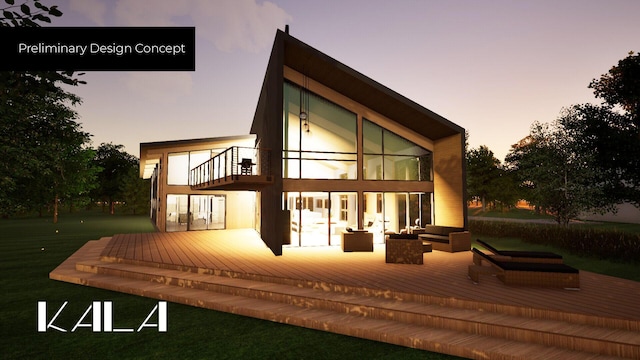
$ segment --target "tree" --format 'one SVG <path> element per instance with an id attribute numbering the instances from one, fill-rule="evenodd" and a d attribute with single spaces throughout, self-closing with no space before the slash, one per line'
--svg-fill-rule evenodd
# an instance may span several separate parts
<path id="1" fill-rule="evenodd" d="M 90 135 L 81 131 L 79 125 L 75 121 L 77 114 L 70 107 L 79 103 L 81 99 L 61 88 L 62 84 L 77 85 L 83 82 L 73 77 L 73 72 L 24 72 L 6 71 L 0 73 L 0 214 L 5 215 L 41 207 L 45 204 L 51 204 L 56 208 L 60 199 L 86 192 L 91 181 L 90 163 L 83 162 L 89 157 L 87 146 Z M 5 0 L 7 7 L 1 9 L 0 26 L 5 27 L 19 26 L 30 27 L 39 26 L 38 22 L 51 22 L 50 16 L 62 16 L 56 6 L 46 7 L 39 1 L 32 2 L 36 9 L 30 8 L 28 0 L 16 5 L 14 0 Z"/>
<path id="2" fill-rule="evenodd" d="M 603 211 L 611 210 L 612 205 L 602 200 L 605 198 L 602 186 L 602 175 L 593 166 L 593 152 L 583 152 L 579 144 L 580 134 L 575 132 L 575 128 L 567 125 L 576 121 L 579 113 L 574 108 L 564 109 L 559 118 L 553 124 L 546 124 L 534 123 L 529 136 L 511 148 L 506 160 L 510 168 L 516 171 L 518 179 L 522 185 L 526 198 L 529 202 L 550 212 L 558 223 L 567 226 L 569 221 L 585 211 Z"/>
<path id="3" fill-rule="evenodd" d="M 640 206 L 640 105 L 640 55 L 631 52 L 627 58 L 621 60 L 605 74 L 589 83 L 595 94 L 606 102 L 602 105 L 585 104 L 572 106 L 564 110 L 552 126 L 535 123 L 530 135 L 518 144 L 513 146 L 506 160 L 517 173 L 527 200 L 554 213 L 558 222 L 564 224 L 579 213 L 588 211 L 597 212 L 614 211 L 617 204 L 627 202 Z"/>
<path id="4" fill-rule="evenodd" d="M 632 50 L 627 57 L 619 61 L 617 65 L 612 67 L 608 73 L 602 75 L 599 79 L 594 79 L 588 87 L 594 89 L 594 93 L 597 97 L 606 101 L 606 103 L 612 106 L 618 105 L 628 113 L 636 127 L 640 127 L 640 54 L 635 54 Z"/>
<path id="5" fill-rule="evenodd" d="M 498 173 L 499 171 L 500 161 L 494 157 L 493 152 L 483 145 L 478 148 L 469 150 L 466 155 L 467 167 L 466 173 L 467 175 L 467 186 L 468 198 L 480 198 L 483 212 L 486 211 L 486 206 L 487 200 L 494 200 L 489 196 L 495 192 L 495 180 L 499 177 Z"/>
<path id="6" fill-rule="evenodd" d="M 604 106 L 583 105 L 581 109 L 583 114 L 581 123 L 577 126 L 582 127 L 588 141 L 584 147 L 598 149 L 598 155 L 596 165 L 602 172 L 607 174 L 607 191 L 611 198 L 619 203 L 626 201 L 640 207 L 640 160 L 637 156 L 640 152 L 640 54 L 631 51 L 628 56 L 621 60 L 599 79 L 594 79 L 588 86 L 594 90 L 594 94 L 605 101 Z M 623 114 L 616 111 L 617 107 L 622 108 Z"/>
<path id="7" fill-rule="evenodd" d="M 94 192 L 94 198 L 100 200 L 104 203 L 108 203 L 111 215 L 115 213 L 115 202 L 120 201 L 125 201 L 123 188 L 123 184 L 130 173 L 131 169 L 138 169 L 138 159 L 124 151 L 124 145 L 115 145 L 111 143 L 103 143 L 96 149 L 95 164 L 102 169 L 98 175 L 98 186 Z"/>
<path id="8" fill-rule="evenodd" d="M 122 196 L 125 201 L 125 208 L 135 214 L 140 214 L 149 211 L 150 201 L 150 180 L 141 178 L 139 175 L 138 165 L 134 167 L 130 168 L 122 183 Z"/>
<path id="9" fill-rule="evenodd" d="M 640 157 L 640 129 L 629 115 L 616 112 L 610 105 L 601 105 L 584 104 L 572 106 L 571 111 L 572 116 L 565 118 L 564 127 L 570 132 L 574 134 L 575 149 L 591 160 L 590 166 L 599 174 L 598 181 L 598 186 L 602 188 L 603 198 L 599 201 L 604 204 L 617 204 L 628 201 L 640 207 Z"/>
<path id="10" fill-rule="evenodd" d="M 78 129 L 79 125 L 64 115 L 58 124 L 50 124 L 56 126 L 52 135 L 54 140 L 41 147 L 42 152 L 48 151 L 49 156 L 43 156 L 51 165 L 50 179 L 54 200 L 54 224 L 58 218 L 58 207 L 60 201 L 68 201 L 71 207 L 74 200 L 88 196 L 90 191 L 96 187 L 96 175 L 99 168 L 93 164 L 94 150 L 88 147 L 90 135 Z"/>
<path id="11" fill-rule="evenodd" d="M 19 4 L 16 5 L 15 0 L 5 0 L 7 6 L 0 9 L 2 12 L 2 17 L 0 17 L 0 26 L 29 27 L 36 27 L 41 26 L 36 21 L 51 23 L 51 16 L 60 17 L 62 13 L 57 6 L 48 7 L 42 4 L 40 0 L 33 1 L 34 9 L 29 6 L 29 1 L 23 1 Z"/>
<path id="12" fill-rule="evenodd" d="M 5 72 L 0 72 L 0 88 L 2 91 L 0 96 L 16 99 L 25 92 L 31 93 L 40 94 L 52 91 L 59 91 L 58 83 L 62 83 L 73 86 L 87 83 L 74 77 L 74 71 L 63 71 L 57 72 L 53 71 L 19 72 L 7 71 Z M 19 4 L 16 4 L 15 0 L 4 0 L 7 6 L 0 9 L 2 12 L 0 19 L 0 27 L 40 27 L 40 22 L 51 23 L 51 17 L 59 17 L 64 14 L 56 6 L 44 6 L 40 0 L 33 0 L 34 10 L 29 6 L 30 0 L 23 1 Z"/>
<path id="13" fill-rule="evenodd" d="M 20 104 L 11 103 L 8 108 L 3 108 L 0 123 L 1 148 L 3 155 L 0 161 L 2 174 L 2 213 L 8 214 L 23 210 L 32 210 L 47 204 L 54 204 L 54 221 L 57 221 L 57 207 L 59 200 L 86 194 L 92 187 L 95 170 L 91 164 L 92 153 L 88 146 L 91 136 L 82 130 L 75 120 L 77 116 L 76 112 L 67 106 L 66 102 L 71 101 L 76 102 L 80 100 L 65 92 L 52 92 L 41 95 L 26 93 Z M 27 113 L 16 108 L 27 104 L 31 107 Z"/>
<path id="14" fill-rule="evenodd" d="M 503 210 L 515 207 L 517 203 L 521 198 L 521 194 L 518 183 L 517 174 L 513 170 L 501 165 L 498 169 L 496 177 L 493 182 L 493 190 L 491 193 L 491 198 L 493 199 L 495 207 L 499 207 Z"/>

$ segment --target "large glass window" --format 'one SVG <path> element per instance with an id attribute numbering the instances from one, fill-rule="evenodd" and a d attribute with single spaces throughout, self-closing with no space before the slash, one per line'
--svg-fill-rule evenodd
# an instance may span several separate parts
<path id="1" fill-rule="evenodd" d="M 198 230 L 226 229 L 226 195 L 197 195 L 175 194 L 169 194 L 167 197 L 166 228 L 167 232 L 177 231 Z"/>
<path id="2" fill-rule="evenodd" d="M 180 195 L 171 194 L 167 195 L 166 224 L 166 232 L 177 231 L 187 231 L 189 219 L 188 212 L 188 195 Z"/>
<path id="3" fill-rule="evenodd" d="M 364 228 L 374 234 L 374 242 L 383 244 L 385 233 L 399 233 L 405 231 L 409 227 L 423 227 L 427 224 L 431 224 L 431 193 L 423 193 L 391 192 L 381 193 L 373 192 L 364 192 Z"/>
<path id="4" fill-rule="evenodd" d="M 342 234 L 348 227 L 357 228 L 358 221 L 357 204 L 357 192 L 289 192 L 287 196 L 288 207 L 290 211 L 291 244 L 295 246 L 314 246 L 341 245 Z"/>
<path id="5" fill-rule="evenodd" d="M 168 176 L 167 181 L 168 185 L 188 185 L 188 180 L 190 171 L 189 164 L 189 155 L 188 151 L 183 153 L 170 153 L 168 156 Z"/>
<path id="6" fill-rule="evenodd" d="M 317 95 L 290 83 L 284 83 L 284 108 L 283 177 L 288 178 L 327 179 L 357 179 L 357 118 L 355 114 Z"/>
<path id="7" fill-rule="evenodd" d="M 200 151 L 191 151 L 189 154 L 189 169 L 192 169 L 202 164 L 207 161 L 211 158 L 211 150 L 202 150 Z"/>
<path id="8" fill-rule="evenodd" d="M 431 169 L 432 167 L 432 152 L 421 147 L 376 124 L 364 119 L 363 122 L 363 142 L 364 178 L 367 180 L 402 180 L 425 181 L 432 181 Z"/>
<path id="9" fill-rule="evenodd" d="M 168 156 L 168 180 L 167 178 L 168 185 L 189 185 L 189 177 L 191 173 L 191 170 L 207 161 L 216 154 L 215 150 L 199 150 L 197 151 L 175 153 L 170 153 Z M 208 181 L 210 174 L 206 173 L 199 179 L 201 182 Z"/>
<path id="10" fill-rule="evenodd" d="M 225 229 L 226 225 L 226 199 L 225 195 L 190 195 L 190 209 L 191 217 L 189 226 L 189 230 L 200 230 Z"/>

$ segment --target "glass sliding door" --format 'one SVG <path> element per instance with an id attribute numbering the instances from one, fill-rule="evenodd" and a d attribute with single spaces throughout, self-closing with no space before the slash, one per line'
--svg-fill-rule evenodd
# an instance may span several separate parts
<path id="1" fill-rule="evenodd" d="M 290 210 L 291 218 L 291 241 L 293 245 L 304 246 L 319 246 L 328 244 L 328 221 L 329 217 L 328 198 L 327 193 L 315 192 L 290 192 L 288 195 L 288 206 Z"/>
<path id="2" fill-rule="evenodd" d="M 190 198 L 190 205 L 191 221 L 189 225 L 189 230 L 202 230 L 225 229 L 226 205 L 226 197 L 223 195 L 192 195 Z"/>
<path id="3" fill-rule="evenodd" d="M 291 242 L 292 246 L 317 246 L 340 245 L 343 231 L 348 227 L 357 228 L 357 193 L 353 192 L 289 192 L 287 196 L 287 205 L 290 212 Z"/>
<path id="4" fill-rule="evenodd" d="M 209 220 L 208 229 L 226 229 L 226 196 L 222 195 L 215 195 L 210 197 L 211 209 Z"/>
<path id="5" fill-rule="evenodd" d="M 330 192 L 330 223 L 329 234 L 330 245 L 341 245 L 342 239 L 342 234 L 347 228 L 358 229 L 357 192 Z"/>
<path id="6" fill-rule="evenodd" d="M 178 195 L 171 194 L 167 195 L 166 224 L 166 232 L 181 231 L 187 231 L 189 219 L 188 212 L 188 195 Z"/>
<path id="7" fill-rule="evenodd" d="M 205 195 L 191 195 L 190 198 L 190 206 L 191 220 L 189 230 L 206 230 L 207 228 L 209 215 L 210 211 L 210 207 L 209 196 Z"/>
<path id="8" fill-rule="evenodd" d="M 432 223 L 431 216 L 431 194 L 427 193 L 410 193 L 408 197 L 409 201 L 408 207 L 409 225 L 412 226 L 416 226 L 422 228 L 426 225 Z"/>
<path id="9" fill-rule="evenodd" d="M 364 192 L 364 228 L 374 233 L 374 243 L 383 243 L 385 234 L 392 233 L 399 233 L 407 230 L 408 227 L 418 226 L 423 227 L 427 224 L 431 224 L 431 193 L 388 192 L 384 193 Z"/>

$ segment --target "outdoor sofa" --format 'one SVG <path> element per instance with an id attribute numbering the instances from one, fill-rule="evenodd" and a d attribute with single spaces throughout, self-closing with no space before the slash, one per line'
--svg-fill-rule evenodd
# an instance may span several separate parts
<path id="1" fill-rule="evenodd" d="M 471 248 L 471 234 L 463 228 L 434 225 L 427 225 L 422 229 L 414 230 L 414 233 L 419 232 L 418 237 L 426 243 L 431 243 L 433 250 L 445 251 L 450 252 L 469 251 Z"/>
<path id="2" fill-rule="evenodd" d="M 474 283 L 478 283 L 480 274 L 489 274 L 494 275 L 506 285 L 552 287 L 556 288 L 575 289 L 580 289 L 579 274 L 579 270 L 562 263 L 518 262 L 501 260 L 497 257 L 487 255 L 478 249 L 473 247 L 473 265 L 469 265 L 468 270 L 468 276 Z M 483 262 L 487 262 L 490 266 L 482 266 Z"/>
<path id="3" fill-rule="evenodd" d="M 563 256 L 550 252 L 528 251 L 519 251 L 499 250 L 488 243 L 480 239 L 476 239 L 476 242 L 484 247 L 496 256 L 494 258 L 505 261 L 522 262 L 552 263 L 563 263 Z"/>

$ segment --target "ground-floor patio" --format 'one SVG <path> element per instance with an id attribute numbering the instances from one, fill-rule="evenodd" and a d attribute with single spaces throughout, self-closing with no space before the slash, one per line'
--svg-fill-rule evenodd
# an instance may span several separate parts
<path id="1" fill-rule="evenodd" d="M 532 358 L 567 357 L 584 358 L 586 354 L 599 358 L 613 355 L 631 358 L 640 358 L 640 283 L 584 271 L 580 271 L 580 290 L 506 286 L 494 276 L 482 276 L 476 285 L 467 276 L 468 266 L 472 264 L 472 252 L 451 253 L 438 251 L 424 254 L 424 265 L 386 264 L 384 244 L 375 244 L 373 252 L 343 252 L 339 246 L 307 247 L 284 247 L 282 256 L 274 256 L 253 229 L 169 233 L 123 234 L 89 244 L 51 273 L 50 278 L 174 301 L 361 337 L 474 358 Z M 237 305 L 205 305 L 215 300 L 219 293 L 262 301 L 278 302 L 278 307 L 261 303 L 258 307 L 267 306 L 269 315 L 260 315 L 258 310 L 239 310 Z M 164 293 L 158 284 L 182 287 L 180 295 Z M 377 321 L 350 327 L 345 325 L 355 316 L 361 321 Z M 237 284 L 221 284 L 222 278 L 235 280 Z M 183 289 L 193 289 L 197 292 L 187 296 Z M 235 290 L 220 290 L 231 285 Z M 149 286 L 148 292 L 139 288 Z"/>

